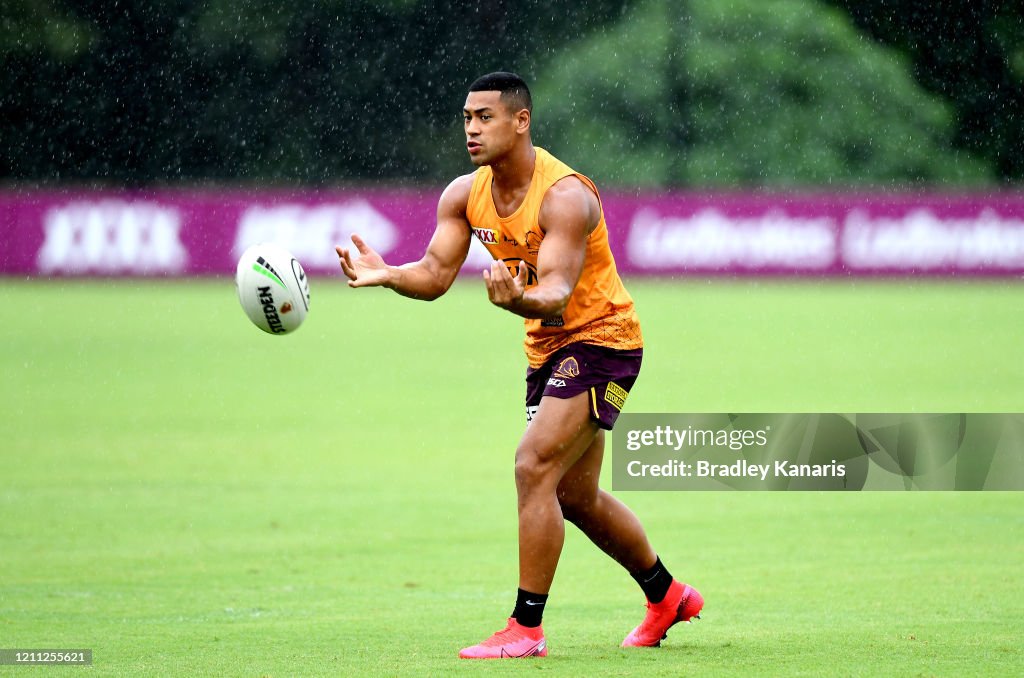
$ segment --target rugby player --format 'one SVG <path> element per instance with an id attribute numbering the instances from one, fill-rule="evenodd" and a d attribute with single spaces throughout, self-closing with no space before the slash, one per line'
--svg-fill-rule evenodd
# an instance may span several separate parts
<path id="1" fill-rule="evenodd" d="M 704 600 L 696 590 L 673 577 L 652 548 L 637 517 L 626 506 L 598 486 L 607 430 L 611 430 L 640 370 L 643 342 L 635 307 L 616 271 L 599 194 L 594 183 L 531 142 L 532 100 L 526 83 L 514 73 L 498 72 L 482 76 L 471 85 L 463 109 L 467 151 L 477 170 L 452 181 L 439 198 L 436 229 L 421 260 L 398 266 L 389 265 L 356 234 L 351 239 L 360 256 L 353 258 L 348 248 L 336 248 L 350 287 L 383 286 L 412 299 L 435 300 L 449 290 L 466 258 L 473 236 L 479 239 L 495 259 L 482 276 L 490 302 L 525 319 L 527 426 L 515 452 L 515 480 L 518 500 L 519 580 L 516 602 L 506 626 L 487 639 L 460 652 L 462 658 L 493 658 L 547 656 L 547 643 L 540 623 L 564 541 L 564 520 L 569 520 L 635 579 L 648 599 L 645 619 L 625 637 L 622 646 L 658 646 L 672 625 L 698 616 Z"/>

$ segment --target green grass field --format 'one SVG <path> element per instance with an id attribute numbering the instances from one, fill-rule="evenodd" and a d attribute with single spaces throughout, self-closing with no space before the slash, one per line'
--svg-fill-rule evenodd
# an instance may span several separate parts
<path id="1" fill-rule="evenodd" d="M 523 426 L 521 324 L 489 306 L 481 285 L 467 281 L 435 304 L 416 303 L 379 290 L 355 291 L 314 278 L 312 314 L 297 335 L 281 338 L 263 335 L 244 319 L 230 282 L 0 282 L 0 303 L 7 312 L 0 333 L 0 648 L 92 648 L 92 668 L 0 668 L 13 675 L 232 676 L 505 675 L 627 676 L 1020 675 L 1024 669 L 1024 493 L 620 493 L 643 520 L 664 561 L 708 599 L 702 621 L 674 629 L 662 649 L 622 651 L 617 643 L 644 615 L 642 595 L 626 575 L 571 528 L 545 621 L 551 656 L 525 662 L 464 662 L 455 653 L 504 625 L 516 591 L 516 542 L 512 455 Z M 1024 412 L 1024 287 L 1012 282 L 632 282 L 648 341 L 643 372 L 626 408 L 630 411 Z"/>

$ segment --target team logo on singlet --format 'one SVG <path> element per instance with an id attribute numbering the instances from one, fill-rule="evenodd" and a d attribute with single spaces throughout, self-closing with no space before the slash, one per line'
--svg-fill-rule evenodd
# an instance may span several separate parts
<path id="1" fill-rule="evenodd" d="M 482 243 L 486 245 L 491 245 L 498 244 L 498 239 L 496 231 L 492 229 L 479 228 L 473 227 L 473 232 Z"/>
<path id="2" fill-rule="evenodd" d="M 527 250 L 531 255 L 535 255 L 539 252 L 541 241 L 544 238 L 542 234 L 533 230 L 528 230 L 525 235 L 525 242 Z"/>
<path id="3" fill-rule="evenodd" d="M 565 379 L 574 378 L 580 374 L 580 369 L 577 360 L 571 356 L 562 360 L 554 370 L 554 376 Z"/>
<path id="4" fill-rule="evenodd" d="M 520 266 L 525 265 L 527 270 L 527 279 L 526 283 L 527 287 L 533 286 L 538 280 L 537 272 L 535 266 L 517 257 L 508 257 L 502 259 L 511 276 L 515 277 L 518 275 Z"/>

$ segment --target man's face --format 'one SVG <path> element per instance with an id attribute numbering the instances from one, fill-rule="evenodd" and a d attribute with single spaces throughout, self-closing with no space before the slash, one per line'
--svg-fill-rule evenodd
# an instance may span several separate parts
<path id="1" fill-rule="evenodd" d="M 521 124 L 520 118 L 501 98 L 500 92 L 496 91 L 469 92 L 464 107 L 464 125 L 467 141 L 467 148 L 472 162 L 478 166 L 488 165 L 505 154 L 514 147 Z"/>

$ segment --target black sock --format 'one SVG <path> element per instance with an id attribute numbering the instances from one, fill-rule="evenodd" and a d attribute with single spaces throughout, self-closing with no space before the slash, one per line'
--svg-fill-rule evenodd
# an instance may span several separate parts
<path id="1" fill-rule="evenodd" d="M 545 605 L 548 598 L 548 594 L 537 594 L 528 592 L 522 589 L 518 589 L 516 604 L 512 615 L 520 625 L 531 628 L 540 626 Z"/>
<path id="2" fill-rule="evenodd" d="M 649 569 L 632 575 L 642 589 L 648 600 L 652 603 L 658 603 L 662 601 L 667 593 L 673 581 L 673 577 L 664 566 L 659 557 L 654 565 Z"/>

